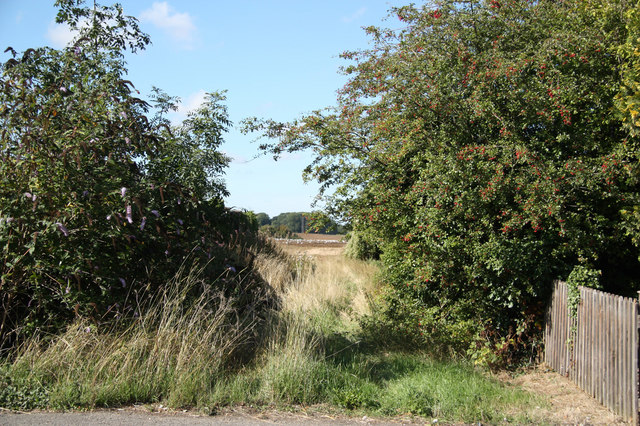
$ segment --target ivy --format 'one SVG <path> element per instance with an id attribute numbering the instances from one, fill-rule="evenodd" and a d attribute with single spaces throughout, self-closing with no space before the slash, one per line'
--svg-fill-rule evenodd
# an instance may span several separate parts
<path id="1" fill-rule="evenodd" d="M 598 289 L 602 288 L 599 281 L 602 272 L 583 265 L 576 265 L 569 275 L 566 282 L 568 287 L 569 295 L 569 310 L 571 318 L 577 318 L 577 312 L 580 300 L 580 292 L 579 287 Z"/>
<path id="2" fill-rule="evenodd" d="M 567 344 L 573 349 L 573 337 L 577 331 L 577 314 L 581 298 L 580 291 L 580 287 L 597 289 L 601 289 L 602 287 L 599 282 L 600 277 L 602 273 L 600 270 L 596 270 L 584 265 L 576 265 L 569 275 L 566 282 L 568 290 L 568 304 L 569 316 L 572 321 L 572 324 Z"/>

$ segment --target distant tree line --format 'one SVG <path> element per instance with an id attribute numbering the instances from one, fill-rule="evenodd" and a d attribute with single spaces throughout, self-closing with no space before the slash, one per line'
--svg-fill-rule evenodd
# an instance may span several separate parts
<path id="1" fill-rule="evenodd" d="M 262 212 L 255 215 L 259 228 L 263 232 L 273 236 L 286 237 L 285 234 L 302 233 L 311 233 L 328 234 L 332 235 L 345 233 L 347 230 L 345 225 L 338 224 L 323 213 L 317 212 L 307 213 L 309 212 L 290 212 L 282 213 L 272 218 L 267 214 Z"/>

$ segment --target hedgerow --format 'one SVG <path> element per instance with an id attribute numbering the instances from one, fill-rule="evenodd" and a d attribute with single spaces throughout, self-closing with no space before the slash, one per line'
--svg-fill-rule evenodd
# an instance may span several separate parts
<path id="1" fill-rule="evenodd" d="M 332 193 L 327 204 L 380 244 L 388 284 L 395 290 L 390 292 L 388 318 L 410 336 L 458 333 L 475 355 L 495 363 L 506 360 L 523 348 L 535 348 L 545 304 L 554 278 L 566 279 L 575 267 L 602 271 L 599 284 L 608 291 L 628 294 L 639 287 L 638 213 L 640 168 L 637 132 L 637 49 L 631 41 L 638 32 L 638 7 L 621 2 L 490 1 L 472 2 L 440 1 L 391 9 L 390 19 L 397 19 L 390 29 L 371 27 L 372 49 L 342 54 L 351 63 L 343 69 L 349 80 L 339 92 L 338 107 L 312 113 L 288 124 L 256 119 L 246 121 L 246 130 L 259 131 L 276 140 L 261 147 L 272 154 L 308 149 L 317 155 L 305 173 Z M 497 357 L 483 357 L 486 348 Z M 470 325 L 462 333 L 459 324 Z"/>
<path id="2" fill-rule="evenodd" d="M 172 279 L 186 258 L 206 266 L 206 276 L 224 292 L 250 295 L 254 279 L 233 280 L 248 264 L 236 254 L 231 243 L 241 243 L 252 236 L 251 226 L 244 215 L 226 210 L 221 198 L 227 193 L 221 178 L 229 159 L 217 150 L 230 123 L 222 93 L 209 93 L 204 103 L 177 126 L 168 121 L 164 113 L 175 107 L 175 100 L 160 90 L 154 91 L 152 105 L 139 98 L 133 83 L 125 79 L 124 51 L 143 49 L 150 40 L 139 29 L 135 19 L 124 15 L 120 6 L 86 8 L 81 0 L 58 0 L 58 20 L 79 32 L 74 42 L 64 49 L 38 48 L 19 53 L 8 47 L 0 78 L 0 348 L 37 331 L 56 331 L 80 315 L 100 322 L 110 318 L 136 315 L 140 303 Z"/>

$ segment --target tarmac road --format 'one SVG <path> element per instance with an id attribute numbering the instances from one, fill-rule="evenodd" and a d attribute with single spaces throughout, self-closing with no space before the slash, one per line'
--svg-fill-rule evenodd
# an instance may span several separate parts
<path id="1" fill-rule="evenodd" d="M 273 412 L 263 413 L 232 412 L 209 416 L 185 412 L 151 412 L 133 409 L 114 409 L 112 410 L 98 410 L 83 412 L 17 412 L 0 410 L 0 425 L 13 426 L 35 425 L 56 426 L 107 425 L 129 425 L 136 426 L 159 425 L 193 426 L 198 425 L 221 425 L 228 426 L 277 424 L 288 425 L 310 424 L 315 425 L 389 425 L 408 424 L 412 422 L 392 422 L 382 421 L 365 417 L 361 418 L 336 417 L 316 414 L 309 416 L 301 414 Z"/>

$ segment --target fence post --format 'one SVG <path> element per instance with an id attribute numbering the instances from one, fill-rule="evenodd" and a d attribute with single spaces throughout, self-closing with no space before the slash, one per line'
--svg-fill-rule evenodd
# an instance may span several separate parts
<path id="1" fill-rule="evenodd" d="M 640 425 L 639 411 L 640 411 L 640 344 L 640 314 L 638 311 L 638 307 L 640 304 L 640 291 L 638 291 L 638 304 L 636 304 L 636 326 L 634 332 L 635 332 L 636 354 L 636 368 L 634 380 L 635 386 L 635 393 L 633 415 L 633 421 L 635 425 Z"/>

